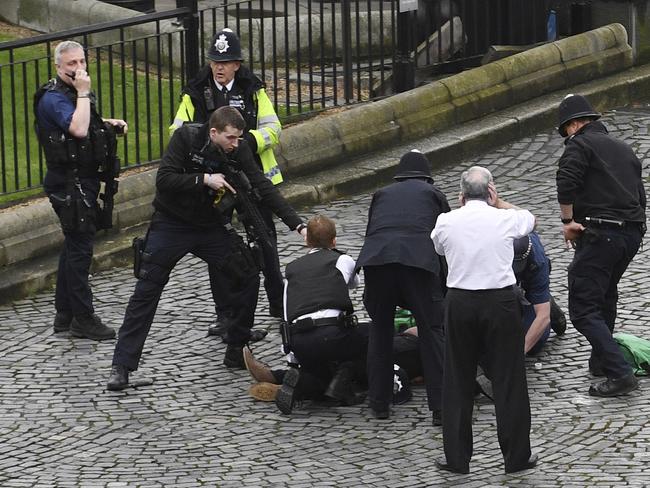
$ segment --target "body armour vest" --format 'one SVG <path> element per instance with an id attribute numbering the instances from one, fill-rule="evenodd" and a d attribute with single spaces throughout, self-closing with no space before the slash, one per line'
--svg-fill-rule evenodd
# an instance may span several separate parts
<path id="1" fill-rule="evenodd" d="M 350 314 L 353 310 L 353 306 L 349 296 L 348 287 L 341 272 L 336 268 L 337 259 L 343 254 L 336 250 L 320 249 L 295 260 L 286 267 L 286 278 L 288 282 L 287 291 L 287 317 L 290 324 L 297 318 L 303 315 L 326 309 L 335 309 L 342 310 Z"/>
<path id="2" fill-rule="evenodd" d="M 35 129 L 40 143 L 43 149 L 48 169 L 61 171 L 62 170 L 76 169 L 78 177 L 96 177 L 98 168 L 108 163 L 115 155 L 116 146 L 115 133 L 110 125 L 105 124 L 96 110 L 96 102 L 94 94 L 90 93 L 90 122 L 87 136 L 83 138 L 75 138 L 68 133 L 59 129 L 53 130 L 42 129 L 38 123 L 38 105 L 42 97 L 49 91 L 56 91 L 66 96 L 75 107 L 77 102 L 77 94 L 75 90 L 56 77 L 44 85 L 35 93 L 34 100 Z"/>

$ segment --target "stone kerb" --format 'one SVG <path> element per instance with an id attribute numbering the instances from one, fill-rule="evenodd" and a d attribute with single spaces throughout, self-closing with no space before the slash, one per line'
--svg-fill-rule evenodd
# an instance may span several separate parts
<path id="1" fill-rule="evenodd" d="M 388 146 L 398 139 L 416 138 L 456 123 L 466 122 L 526 100 L 632 66 L 631 49 L 626 43 L 627 37 L 624 27 L 619 24 L 615 24 L 536 48 L 496 62 L 458 74 L 417 89 L 390 97 L 386 104 L 377 102 L 351 108 L 326 119 L 320 118 L 285 129 L 277 154 L 282 167 L 290 175 L 299 175 L 332 165 L 344 164 L 344 159 Z"/>
<path id="2" fill-rule="evenodd" d="M 288 177 L 309 174 L 336 166 L 344 168 L 348 161 L 363 154 L 382 149 L 399 142 L 405 142 L 509 107 L 520 101 L 527 100 L 592 79 L 594 73 L 599 76 L 621 70 L 632 65 L 631 49 L 626 43 L 625 29 L 618 23 L 583 34 L 549 44 L 488 65 L 453 76 L 383 100 L 345 109 L 333 115 L 319 117 L 284 129 L 276 152 L 280 164 Z M 62 238 L 56 227 L 56 219 L 47 200 L 26 207 L 0 213 L 0 267 L 47 254 L 59 246 Z M 153 197 L 155 172 L 151 171 L 124 178 L 116 200 L 115 232 L 146 221 L 151 214 L 151 201 Z"/>

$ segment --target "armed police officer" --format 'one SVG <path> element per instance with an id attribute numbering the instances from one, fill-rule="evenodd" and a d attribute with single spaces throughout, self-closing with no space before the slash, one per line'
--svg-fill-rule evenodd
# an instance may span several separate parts
<path id="1" fill-rule="evenodd" d="M 641 175 L 641 164 L 630 147 L 609 134 L 604 124 L 597 120 L 601 116 L 583 96 L 570 94 L 562 101 L 559 108 L 559 132 L 565 139 L 565 149 L 560 159 L 556 176 L 557 190 L 565 241 L 574 243 L 575 253 L 568 271 L 569 301 L 569 316 L 575 328 L 586 337 L 592 347 L 589 367 L 594 376 L 606 376 L 607 380 L 591 385 L 589 395 L 607 397 L 625 394 L 636 389 L 638 382 L 612 336 L 617 313 L 618 283 L 640 246 L 645 230 L 645 218 L 646 196 Z"/>
<path id="2" fill-rule="evenodd" d="M 265 91 L 263 82 L 242 64 L 243 59 L 240 40 L 232 30 L 226 28 L 216 33 L 207 53 L 209 65 L 200 70 L 183 90 L 181 102 L 170 129 L 171 133 L 189 121 L 204 123 L 215 109 L 224 106 L 231 106 L 238 109 L 247 123 L 243 136 L 252 150 L 256 162 L 266 177 L 275 185 L 281 184 L 283 178 L 272 149 L 279 143 L 281 124 L 272 104 Z M 269 302 L 271 317 L 282 317 L 283 281 L 277 251 L 277 236 L 271 209 L 261 204 L 259 210 L 271 234 L 271 246 L 263 246 L 264 266 L 264 285 Z M 229 317 L 233 312 L 231 305 L 222 298 L 217 301 L 216 309 L 218 317 L 216 325 L 208 329 L 208 335 L 223 335 L 228 327 Z M 224 297 L 231 285 L 225 276 L 211 276 L 215 296 Z M 254 331 L 253 340 L 264 338 L 263 331 Z"/>
<path id="3" fill-rule="evenodd" d="M 236 171 L 243 175 L 253 189 L 257 191 L 262 202 L 273 210 L 289 228 L 304 234 L 304 225 L 297 214 L 256 166 L 250 147 L 245 141 L 239 142 L 246 124 L 243 118 L 234 107 L 222 107 L 214 112 L 206 125 L 187 124 L 175 132 L 163 157 L 156 179 L 156 195 L 153 203 L 155 210 L 148 232 L 137 275 L 138 279 L 134 293 L 129 302 L 113 356 L 113 366 L 107 387 L 111 390 L 118 390 L 128 387 L 128 372 L 136 370 L 161 295 L 170 273 L 178 261 L 189 252 L 206 261 L 212 269 L 210 277 L 220 273 L 229 275 L 236 298 L 231 300 L 234 312 L 233 325 L 226 336 L 226 359 L 243 363 L 242 346 L 250 340 L 250 330 L 253 326 L 259 283 L 259 269 L 249 248 L 229 224 L 226 207 L 224 211 L 219 206 L 230 197 L 244 198 L 245 188 L 233 186 L 224 175 Z"/>
<path id="4" fill-rule="evenodd" d="M 112 197 L 117 190 L 117 183 L 114 179 L 119 171 L 119 161 L 116 157 L 116 132 L 126 133 L 127 123 L 119 119 L 102 119 L 97 110 L 95 97 L 91 90 L 91 80 L 86 70 L 86 62 L 83 46 L 73 41 L 63 41 L 55 47 L 56 78 L 41 87 L 35 94 L 34 105 L 37 136 L 45 154 L 47 171 L 44 181 L 44 189 L 60 221 L 64 236 L 64 244 L 59 260 L 55 296 L 56 315 L 53 326 L 55 332 L 69 331 L 73 336 L 99 340 L 115 338 L 114 330 L 106 326 L 94 312 L 92 292 L 88 280 L 89 269 L 92 261 L 94 236 L 97 230 L 111 227 Z M 97 204 L 102 180 L 105 184 L 102 196 L 103 208 Z"/>

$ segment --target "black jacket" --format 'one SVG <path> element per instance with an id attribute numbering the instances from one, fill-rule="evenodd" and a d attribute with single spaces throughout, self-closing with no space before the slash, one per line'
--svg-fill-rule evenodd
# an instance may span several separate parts
<path id="1" fill-rule="evenodd" d="M 262 203 L 269 208 L 291 229 L 295 229 L 302 221 L 298 215 L 274 186 L 263 174 L 255 162 L 252 152 L 245 141 L 241 141 L 237 150 L 227 155 L 213 144 L 209 144 L 208 127 L 206 123 L 197 130 L 195 124 L 187 124 L 175 131 L 164 154 L 156 179 L 156 193 L 153 204 L 156 209 L 185 222 L 201 227 L 208 227 L 218 224 L 225 224 L 228 220 L 213 205 L 214 197 L 210 193 L 209 188 L 203 184 L 203 174 L 211 172 L 198 163 L 194 156 L 199 155 L 205 157 L 218 164 L 227 164 L 229 160 L 234 161 L 238 168 L 244 171 L 252 186 L 258 190 Z"/>
<path id="2" fill-rule="evenodd" d="M 365 240 L 357 262 L 357 269 L 365 266 L 395 263 L 423 269 L 438 274 L 440 270 L 440 263 L 430 235 L 436 223 L 439 214 L 451 211 L 444 193 L 431 184 L 421 179 L 407 179 L 392 184 L 376 192 L 373 196 L 370 208 Z"/>
<path id="3" fill-rule="evenodd" d="M 587 216 L 607 219 L 637 222 L 645 222 L 646 196 L 641 175 L 641 164 L 631 148 L 626 144 L 610 136 L 605 126 L 600 121 L 593 121 L 582 127 L 575 135 L 565 141 L 565 150 L 560 159 L 556 177 L 559 204 L 573 204 L 573 218 L 582 224 Z"/>

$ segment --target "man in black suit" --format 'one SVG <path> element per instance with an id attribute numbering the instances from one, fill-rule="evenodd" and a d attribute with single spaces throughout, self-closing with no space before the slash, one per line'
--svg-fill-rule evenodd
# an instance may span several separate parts
<path id="1" fill-rule="evenodd" d="M 365 241 L 357 262 L 357 268 L 363 267 L 365 279 L 364 303 L 373 323 L 370 332 L 368 354 L 369 407 L 375 418 L 389 419 L 393 380 L 393 367 L 392 348 L 395 308 L 399 306 L 409 309 L 416 319 L 429 408 L 432 412 L 434 426 L 441 423 L 441 397 L 443 354 L 443 317 L 442 308 L 443 292 L 440 262 L 429 236 L 434 227 L 439 214 L 450 210 L 446 197 L 433 184 L 427 157 L 414 149 L 402 156 L 395 177 L 396 182 L 376 192 L 371 203 Z"/>

